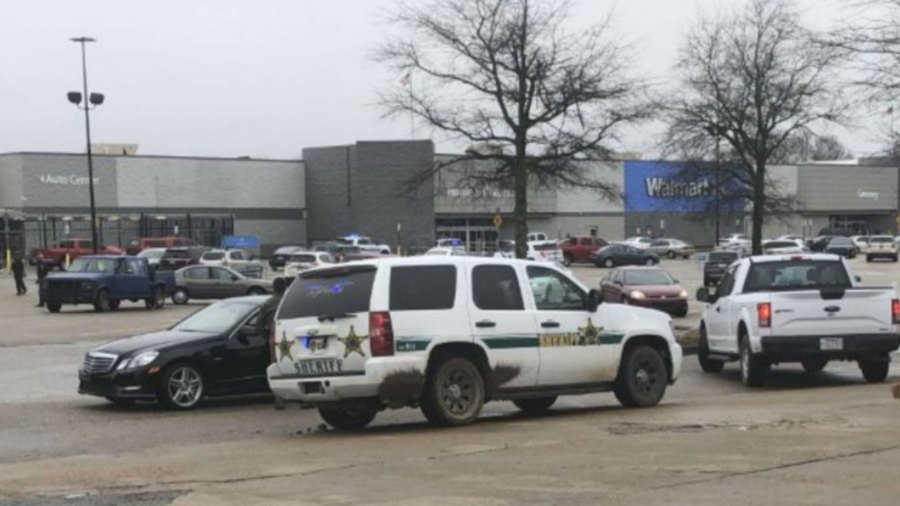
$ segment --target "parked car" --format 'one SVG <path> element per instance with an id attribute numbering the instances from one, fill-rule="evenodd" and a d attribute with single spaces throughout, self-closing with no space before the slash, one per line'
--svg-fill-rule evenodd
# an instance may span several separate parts
<path id="1" fill-rule="evenodd" d="M 423 254 L 426 256 L 467 256 L 468 252 L 464 248 L 460 247 L 439 247 L 441 246 L 431 248 Z"/>
<path id="2" fill-rule="evenodd" d="M 866 253 L 866 261 L 869 262 L 879 258 L 886 258 L 894 262 L 898 262 L 898 248 L 894 240 L 893 236 L 887 235 L 877 235 L 869 237 L 868 246 Z"/>
<path id="3" fill-rule="evenodd" d="M 683 317 L 687 315 L 688 309 L 687 292 L 683 289 L 678 280 L 674 278 L 664 269 L 657 267 L 632 266 L 614 269 L 599 283 L 604 302 L 623 303 L 656 309 L 677 317 Z"/>
<path id="4" fill-rule="evenodd" d="M 276 270 L 284 267 L 288 259 L 292 254 L 304 251 L 306 251 L 306 249 L 300 246 L 283 246 L 276 249 L 269 259 L 269 264 L 272 269 Z"/>
<path id="5" fill-rule="evenodd" d="M 527 244 L 526 259 L 536 261 L 545 262 L 564 263 L 564 257 L 562 251 L 557 243 L 553 241 L 529 241 Z M 500 246 L 497 252 L 493 256 L 497 258 L 506 258 L 511 259 L 515 258 L 515 241 L 500 241 Z"/>
<path id="6" fill-rule="evenodd" d="M 861 287 L 851 274 L 845 260 L 830 254 L 808 254 L 799 257 L 761 256 L 739 260 L 730 266 L 717 291 L 713 294 L 706 288 L 697 289 L 697 300 L 708 304 L 702 316 L 698 346 L 698 359 L 705 372 L 720 372 L 727 361 L 739 360 L 742 381 L 748 386 L 756 387 L 764 385 L 771 364 L 799 362 L 807 372 L 820 372 L 830 360 L 850 360 L 857 361 L 865 379 L 870 382 L 882 382 L 888 374 L 891 353 L 900 347 L 897 325 L 900 321 L 900 305 L 894 288 Z"/>
<path id="7" fill-rule="evenodd" d="M 172 296 L 173 303 L 181 305 L 186 303 L 191 299 L 222 299 L 245 295 L 263 295 L 272 293 L 272 281 L 259 279 L 249 278 L 228 267 L 214 267 L 199 265 L 194 265 L 179 269 L 175 272 L 174 289 Z"/>
<path id="8" fill-rule="evenodd" d="M 264 393 L 269 391 L 265 371 L 271 360 L 268 328 L 277 306 L 271 302 L 271 297 L 257 296 L 234 298 L 210 304 L 167 330 L 117 340 L 89 350 L 79 370 L 79 393 L 103 397 L 116 404 L 126 404 L 140 400 L 156 400 L 171 409 L 192 409 L 206 397 L 223 395 Z"/>
<path id="9" fill-rule="evenodd" d="M 588 289 L 553 264 L 479 257 L 418 257 L 384 259 L 310 270 L 300 274 L 283 297 L 276 319 L 276 357 L 268 369 L 269 385 L 277 399 L 317 406 L 321 417 L 334 428 L 352 430 L 367 426 L 381 409 L 418 406 L 432 424 L 456 426 L 475 422 L 485 401 L 510 399 L 525 412 L 541 412 L 552 406 L 558 396 L 612 390 L 624 406 L 655 406 L 679 374 L 682 352 L 673 335 L 669 315 L 641 308 L 600 303 L 599 292 Z"/>
<path id="10" fill-rule="evenodd" d="M 462 248 L 465 248 L 465 245 L 462 239 L 456 238 L 441 238 L 436 241 L 436 247 Z"/>
<path id="11" fill-rule="evenodd" d="M 174 271 L 186 266 L 199 264 L 202 256 L 209 248 L 198 246 L 193 246 L 189 247 L 183 247 L 167 248 L 165 252 L 159 260 L 158 270 Z"/>
<path id="12" fill-rule="evenodd" d="M 147 248 L 139 252 L 136 256 L 139 258 L 145 258 L 148 262 L 151 268 L 157 268 L 162 257 L 166 250 L 165 248 Z"/>
<path id="13" fill-rule="evenodd" d="M 159 309 L 163 307 L 166 295 L 171 292 L 173 285 L 171 275 L 155 272 L 150 267 L 147 259 L 130 256 L 99 256 L 81 256 L 72 262 L 67 272 L 50 274 L 43 280 L 40 288 L 42 297 L 49 312 L 58 313 L 64 304 L 91 304 L 97 312 L 105 312 L 119 308 L 121 301 L 128 300 L 136 302 L 143 299 L 147 309 Z"/>
<path id="14" fill-rule="evenodd" d="M 336 260 L 330 253 L 322 251 L 316 252 L 301 252 L 291 255 L 286 264 L 284 269 L 286 277 L 294 277 L 301 272 L 312 268 L 335 264 Z"/>
<path id="15" fill-rule="evenodd" d="M 544 232 L 531 232 L 526 235 L 526 240 L 530 242 L 535 241 L 549 241 L 552 239 Z"/>
<path id="16" fill-rule="evenodd" d="M 233 268 L 237 270 L 251 262 L 249 254 L 240 249 L 211 249 L 206 251 L 201 255 L 199 263 L 202 265 L 215 266 L 224 266 Z"/>
<path id="17" fill-rule="evenodd" d="M 346 246 L 352 246 L 358 248 L 363 251 L 374 251 L 383 254 L 391 254 L 391 249 L 389 245 L 375 243 L 371 238 L 354 234 L 353 234 L 337 238 L 335 241 Z"/>
<path id="18" fill-rule="evenodd" d="M 795 234 L 786 234 L 778 237 L 774 240 L 785 241 L 792 241 L 801 246 L 805 246 L 805 241 L 803 236 Z"/>
<path id="19" fill-rule="evenodd" d="M 703 286 L 708 287 L 717 286 L 729 266 L 735 261 L 741 257 L 741 253 L 734 251 L 727 251 L 722 250 L 709 253 L 703 267 Z"/>
<path id="20" fill-rule="evenodd" d="M 732 233 L 725 237 L 720 239 L 719 244 L 721 247 L 738 246 L 745 247 L 749 248 L 751 244 L 751 240 L 749 236 L 745 234 L 739 233 Z"/>
<path id="21" fill-rule="evenodd" d="M 763 241 L 762 248 L 764 254 L 799 254 L 809 251 L 805 247 L 798 245 L 794 240 L 769 240 L 767 241 Z"/>
<path id="22" fill-rule="evenodd" d="M 607 241 L 601 238 L 593 236 L 573 236 L 560 241 L 559 246 L 563 253 L 565 264 L 571 264 L 577 262 L 589 262 L 592 255 L 599 249 L 607 245 Z"/>
<path id="23" fill-rule="evenodd" d="M 850 237 L 857 249 L 857 254 L 863 253 L 867 251 L 869 244 L 870 237 L 862 235 L 858 235 Z"/>
<path id="24" fill-rule="evenodd" d="M 598 250 L 591 258 L 591 262 L 598 267 L 605 267 L 609 268 L 626 265 L 655 265 L 659 263 L 659 257 L 652 252 L 621 244 L 611 244 Z"/>
<path id="25" fill-rule="evenodd" d="M 831 238 L 824 250 L 825 253 L 837 254 L 846 258 L 855 258 L 857 254 L 856 246 L 848 237 L 836 236 Z"/>
<path id="26" fill-rule="evenodd" d="M 164 249 L 168 248 L 193 246 L 194 242 L 190 239 L 183 237 L 171 236 L 165 237 L 151 237 L 137 238 L 130 241 L 126 247 L 125 253 L 129 255 L 137 255 L 146 249 L 155 248 L 160 248 Z"/>
<path id="27" fill-rule="evenodd" d="M 620 244 L 633 247 L 639 249 L 645 249 L 649 247 L 653 240 L 652 238 L 643 236 L 636 236 L 634 237 L 629 237 L 622 241 L 617 241 L 616 244 Z"/>
<path id="28" fill-rule="evenodd" d="M 36 266 L 39 255 L 46 264 L 59 265 L 63 265 L 68 257 L 70 262 L 84 255 L 93 255 L 93 241 L 89 239 L 74 238 L 62 240 L 48 248 L 33 248 L 29 257 L 29 263 Z M 109 246 L 99 245 L 97 255 L 121 255 L 122 251 L 118 248 Z"/>
<path id="29" fill-rule="evenodd" d="M 807 248 L 812 252 L 823 252 L 828 245 L 828 244 L 834 236 L 826 235 L 820 235 L 808 240 L 807 243 Z"/>
<path id="30" fill-rule="evenodd" d="M 665 256 L 670 259 L 680 258 L 687 259 L 696 252 L 694 246 L 678 239 L 661 238 L 655 239 L 645 249 L 661 257 Z"/>

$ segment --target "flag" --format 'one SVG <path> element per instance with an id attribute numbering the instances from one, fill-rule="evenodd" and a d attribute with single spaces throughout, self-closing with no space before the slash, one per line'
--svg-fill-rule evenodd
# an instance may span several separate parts
<path id="1" fill-rule="evenodd" d="M 408 70 L 400 76 L 397 81 L 397 83 L 401 86 L 409 86 L 411 83 L 411 70 Z"/>

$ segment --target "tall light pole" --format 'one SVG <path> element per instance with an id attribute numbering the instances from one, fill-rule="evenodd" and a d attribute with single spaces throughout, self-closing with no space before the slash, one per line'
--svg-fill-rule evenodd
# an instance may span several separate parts
<path id="1" fill-rule="evenodd" d="M 85 120 L 87 151 L 89 195 L 90 199 L 90 210 L 92 242 L 94 255 L 98 252 L 98 243 L 97 224 L 92 157 L 90 119 L 89 113 L 92 106 L 100 106 L 104 101 L 104 95 L 100 93 L 88 93 L 88 86 L 86 64 L 86 52 L 85 47 L 87 42 L 97 42 L 92 38 L 83 36 L 69 39 L 81 45 L 83 80 L 83 93 L 75 91 L 68 92 L 67 97 L 69 101 L 85 112 Z M 85 105 L 81 106 L 83 100 Z"/>

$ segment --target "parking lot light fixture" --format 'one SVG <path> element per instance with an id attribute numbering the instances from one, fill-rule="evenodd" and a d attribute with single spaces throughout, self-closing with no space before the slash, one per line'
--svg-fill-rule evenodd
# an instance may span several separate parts
<path id="1" fill-rule="evenodd" d="M 98 239 L 94 181 L 92 159 L 90 120 L 90 109 L 102 104 L 106 98 L 100 93 L 88 93 L 88 87 L 86 61 L 86 43 L 97 41 L 92 38 L 83 36 L 69 39 L 81 45 L 82 66 L 83 74 L 83 93 L 72 91 L 67 93 L 68 101 L 84 111 L 85 115 L 86 144 L 87 152 L 89 198 L 90 203 L 91 235 L 94 255 L 98 253 Z"/>

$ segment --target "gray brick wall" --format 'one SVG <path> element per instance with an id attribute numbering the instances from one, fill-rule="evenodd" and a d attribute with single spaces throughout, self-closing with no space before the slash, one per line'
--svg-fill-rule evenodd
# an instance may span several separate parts
<path id="1" fill-rule="evenodd" d="M 890 167 L 842 166 L 815 165 L 798 167 L 799 180 L 797 196 L 802 209 L 813 211 L 820 210 L 849 211 L 896 210 L 898 203 L 897 197 L 898 187 L 898 168 Z"/>
<path id="2" fill-rule="evenodd" d="M 359 142 L 352 146 L 305 149 L 302 154 L 307 167 L 307 185 L 311 189 L 307 202 L 310 239 L 324 240 L 353 232 L 371 236 L 374 240 L 391 245 L 393 249 L 397 241 L 397 224 L 401 224 L 400 243 L 405 247 L 423 242 L 434 243 L 434 210 L 433 185 L 423 185 L 411 195 L 401 194 L 404 183 L 417 173 L 428 169 L 434 161 L 434 150 L 432 141 L 385 141 L 381 142 Z"/>
<path id="3" fill-rule="evenodd" d="M 17 209 L 22 207 L 26 203 L 22 199 L 22 170 L 21 172 L 22 159 L 21 155 L 14 155 L 0 155 L 0 208 L 10 208 Z"/>

